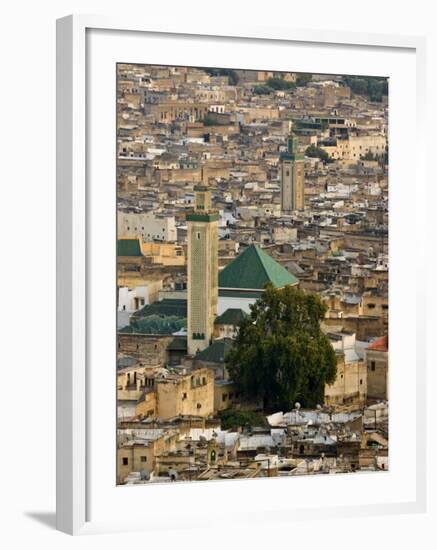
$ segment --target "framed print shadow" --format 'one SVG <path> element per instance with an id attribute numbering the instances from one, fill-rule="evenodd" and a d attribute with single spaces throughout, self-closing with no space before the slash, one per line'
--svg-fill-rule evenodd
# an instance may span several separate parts
<path id="1" fill-rule="evenodd" d="M 419 238 L 423 222 L 410 205 L 424 189 L 420 141 L 423 122 L 424 42 L 420 38 L 244 28 L 228 33 L 221 29 L 162 29 L 157 25 L 84 16 L 71 16 L 58 21 L 57 67 L 58 299 L 57 344 L 57 523 L 60 530 L 73 534 L 132 529 L 152 529 L 190 525 L 203 526 L 235 517 L 250 521 L 316 517 L 424 511 L 426 498 L 423 294 L 424 253 Z M 415 270 L 405 271 L 404 250 L 415 250 Z"/>

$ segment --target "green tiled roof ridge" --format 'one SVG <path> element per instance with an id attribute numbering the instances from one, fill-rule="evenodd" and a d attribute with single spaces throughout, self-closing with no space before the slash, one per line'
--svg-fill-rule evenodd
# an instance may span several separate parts
<path id="1" fill-rule="evenodd" d="M 269 280 L 276 288 L 281 288 L 289 284 L 296 284 L 299 280 L 290 273 L 272 257 L 256 245 L 250 245 L 246 250 L 225 267 L 219 275 L 219 288 L 226 288 L 251 289 L 263 289 Z"/>

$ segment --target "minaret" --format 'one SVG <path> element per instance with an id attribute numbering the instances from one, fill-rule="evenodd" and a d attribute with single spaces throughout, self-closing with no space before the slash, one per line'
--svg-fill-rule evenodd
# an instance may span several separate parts
<path id="1" fill-rule="evenodd" d="M 187 341 L 188 355 L 193 355 L 209 346 L 212 338 L 215 318 L 217 314 L 218 288 L 218 222 L 219 216 L 217 211 L 212 209 L 211 202 L 211 191 L 203 177 L 202 183 L 195 186 L 195 209 L 187 214 L 188 264 L 188 328 Z"/>
<path id="2" fill-rule="evenodd" d="M 281 190 L 281 212 L 289 215 L 292 211 L 304 209 L 304 154 L 297 152 L 297 138 L 292 132 L 292 124 L 290 120 L 289 127 L 289 134 L 287 144 L 287 152 L 281 153 L 280 158 Z"/>

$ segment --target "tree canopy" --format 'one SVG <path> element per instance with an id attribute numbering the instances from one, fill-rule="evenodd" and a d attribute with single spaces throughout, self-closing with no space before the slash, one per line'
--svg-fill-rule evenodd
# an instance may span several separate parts
<path id="1" fill-rule="evenodd" d="M 328 153 L 323 149 L 318 147 L 313 144 L 312 143 L 305 151 L 305 155 L 312 158 L 318 158 L 323 161 L 323 162 L 328 163 L 332 162 L 332 159 Z"/>
<path id="2" fill-rule="evenodd" d="M 388 96 L 388 79 L 381 77 L 367 77 L 345 76 L 344 81 L 351 89 L 354 94 L 366 96 L 370 101 L 381 102 L 383 96 Z"/>
<path id="3" fill-rule="evenodd" d="M 267 81 L 267 87 L 274 90 L 283 90 L 292 89 L 296 87 L 296 83 L 291 81 L 286 81 L 285 79 L 276 77 L 274 78 L 269 78 Z"/>
<path id="4" fill-rule="evenodd" d="M 257 412 L 231 409 L 220 411 L 218 415 L 221 421 L 221 429 L 226 430 L 236 430 L 240 428 L 267 427 L 268 425 L 265 416 Z"/>
<path id="5" fill-rule="evenodd" d="M 256 95 L 267 95 L 273 92 L 275 90 L 271 87 L 266 85 L 255 85 L 253 89 L 253 93 Z"/>
<path id="6" fill-rule="evenodd" d="M 334 383 L 336 376 L 336 357 L 335 352 L 327 336 L 321 331 L 320 323 L 327 309 L 317 294 L 308 294 L 291 286 L 287 286 L 282 289 L 276 289 L 271 285 L 267 285 L 264 293 L 251 308 L 251 315 L 241 322 L 235 344 L 226 357 L 226 365 L 230 375 L 248 397 L 262 400 L 265 411 L 289 410 L 297 400 L 305 407 L 313 407 L 323 402 L 325 384 Z"/>
<path id="7" fill-rule="evenodd" d="M 211 76 L 226 76 L 229 78 L 229 82 L 232 86 L 238 84 L 239 80 L 238 75 L 235 70 L 231 69 L 217 68 L 203 68 L 203 70 Z"/>

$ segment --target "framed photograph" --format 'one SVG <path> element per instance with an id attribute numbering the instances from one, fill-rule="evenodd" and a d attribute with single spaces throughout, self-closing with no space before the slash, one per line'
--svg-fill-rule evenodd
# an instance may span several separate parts
<path id="1" fill-rule="evenodd" d="M 165 28 L 135 21 L 71 15 L 58 21 L 57 56 L 57 526 L 71 534 L 133 529 L 150 530 L 266 520 L 425 511 L 426 494 L 424 290 L 417 282 L 426 270 L 421 236 L 424 222 L 414 204 L 425 192 L 423 141 L 424 39 L 416 37 L 331 33 L 279 28 Z"/>

